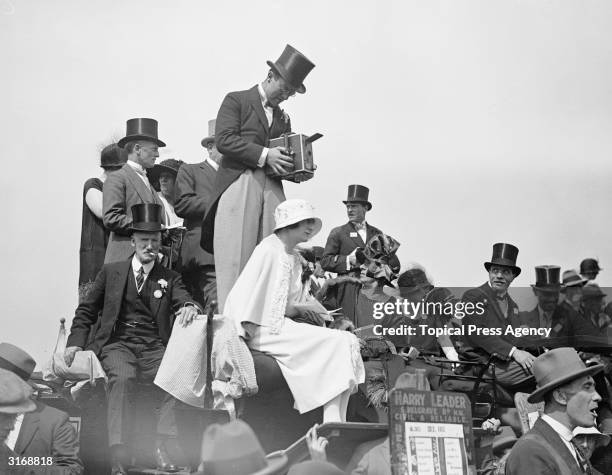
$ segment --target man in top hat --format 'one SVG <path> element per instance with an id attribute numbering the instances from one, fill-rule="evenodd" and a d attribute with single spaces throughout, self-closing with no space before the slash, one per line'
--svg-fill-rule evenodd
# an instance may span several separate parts
<path id="1" fill-rule="evenodd" d="M 591 258 L 586 258 L 580 262 L 580 273 L 583 278 L 587 280 L 595 280 L 600 271 L 603 270 L 599 265 L 598 260 Z"/>
<path id="2" fill-rule="evenodd" d="M 26 472 L 15 464 L 15 458 L 18 455 L 4 443 L 14 427 L 17 415 L 31 412 L 35 410 L 36 406 L 31 399 L 33 392 L 32 388 L 13 373 L 4 369 L 0 368 L 0 473 L 5 474 L 20 474 Z"/>
<path id="3" fill-rule="evenodd" d="M 68 414 L 37 401 L 35 411 L 17 414 L 13 430 L 7 436 L 6 445 L 20 457 L 52 457 L 56 475 L 77 475 L 83 473 L 83 465 L 79 457 L 79 443 L 75 430 L 69 421 Z M 21 349 L 9 343 L 0 343 L 0 368 L 10 371 L 27 383 L 30 379 L 36 365 L 35 360 L 27 353 Z"/>
<path id="4" fill-rule="evenodd" d="M 528 312 L 520 312 L 519 317 L 519 324 L 528 328 L 537 328 L 550 329 L 549 337 L 531 338 L 521 338 L 521 346 L 529 347 L 536 353 L 543 348 L 548 349 L 567 346 L 571 347 L 588 348 L 606 346 L 606 341 L 599 336 L 594 326 L 573 309 L 559 304 L 559 298 L 561 289 L 560 276 L 560 267 L 553 265 L 535 266 L 536 278 L 536 283 L 531 286 L 538 301 L 537 307 Z"/>
<path id="5" fill-rule="evenodd" d="M 134 250 L 131 244 L 130 229 L 132 222 L 131 210 L 134 205 L 144 203 L 162 204 L 155 190 L 147 178 L 146 170 L 153 167 L 156 159 L 159 155 L 158 148 L 165 147 L 165 143 L 158 138 L 158 124 L 156 120 L 145 118 L 136 118 L 127 121 L 126 134 L 117 144 L 127 152 L 127 162 L 121 169 L 114 173 L 105 181 L 103 189 L 103 222 L 105 227 L 111 231 L 104 262 L 107 263 L 126 260 L 131 256 Z"/>
<path id="6" fill-rule="evenodd" d="M 462 319 L 465 331 L 464 339 L 468 350 L 479 356 L 482 361 L 487 361 L 493 353 L 500 361 L 496 361 L 495 373 L 498 383 L 503 387 L 512 391 L 524 385 L 529 385 L 533 383 L 531 372 L 535 356 L 519 348 L 513 335 L 505 333 L 509 325 L 514 327 L 518 325 L 518 307 L 508 292 L 511 283 L 522 271 L 516 264 L 519 250 L 516 246 L 506 243 L 497 243 L 493 245 L 492 259 L 483 264 L 488 274 L 488 281 L 479 287 L 466 291 L 462 297 L 463 302 L 473 304 L 475 308 L 483 308 L 482 313 L 474 311 Z M 476 327 L 476 331 L 468 330 Z"/>
<path id="7" fill-rule="evenodd" d="M 76 310 L 65 352 L 66 363 L 71 364 L 77 351 L 84 349 L 93 351 L 98 357 L 109 379 L 108 404 L 108 430 L 114 474 L 126 473 L 127 453 L 125 446 L 131 421 L 130 398 L 138 373 L 141 381 L 153 381 L 162 359 L 175 319 L 184 325 L 189 324 L 201 310 L 186 291 L 179 274 L 158 264 L 157 258 L 161 243 L 161 225 L 162 207 L 157 204 L 139 204 L 132 207 L 131 244 L 135 252 L 129 260 L 104 265 L 87 297 Z M 170 418 L 173 400 L 168 394 L 158 394 L 165 400 L 161 404 L 156 451 L 157 460 L 159 468 L 171 468 L 164 445 L 165 437 L 172 433 Z M 90 331 L 100 317 L 100 323 L 90 344 L 86 345 Z"/>
<path id="8" fill-rule="evenodd" d="M 291 170 L 294 162 L 283 147 L 268 148 L 269 140 L 291 132 L 290 118 L 279 108 L 279 104 L 298 93 L 303 94 L 306 90 L 303 81 L 315 65 L 292 46 L 288 45 L 276 62 L 267 61 L 270 68 L 264 81 L 248 90 L 228 93 L 217 114 L 215 142 L 223 157 L 203 224 L 201 245 L 208 252 L 214 252 L 219 309 L 222 313 L 226 297 L 257 244 L 271 233 L 274 227 L 273 213 L 277 205 L 286 199 L 279 176 Z"/>
<path id="9" fill-rule="evenodd" d="M 203 218 L 210 206 L 215 180 L 221 159 L 221 155 L 217 149 L 214 136 L 216 119 L 208 122 L 208 136 L 201 141 L 202 146 L 207 150 L 208 156 L 202 162 L 195 164 L 185 164 L 180 168 L 176 182 L 176 191 L 175 210 L 178 216 L 184 218 L 184 225 L 187 230 L 183 240 L 181 252 L 181 273 L 187 289 L 204 308 L 211 302 L 216 299 L 215 263 L 212 254 L 204 250 L 200 245 Z"/>
<path id="10" fill-rule="evenodd" d="M 561 284 L 562 301 L 560 305 L 565 308 L 573 310 L 578 313 L 582 313 L 582 306 L 583 288 L 587 281 L 587 280 L 583 278 L 574 270 L 565 270 L 562 275 L 562 286 Z"/>
<path id="11" fill-rule="evenodd" d="M 587 367 L 573 348 L 562 347 L 544 353 L 535 360 L 533 370 L 537 384 L 536 390 L 529 395 L 528 400 L 531 404 L 544 401 L 544 413 L 535 423 L 532 429 L 521 437 L 514 447 L 506 464 L 506 475 L 576 475 L 593 473 L 589 462 L 582 450 L 574 440 L 572 431 L 577 427 L 592 427 L 596 425 L 598 403 L 602 400 L 595 388 L 593 376 L 603 370 L 603 364 Z"/>

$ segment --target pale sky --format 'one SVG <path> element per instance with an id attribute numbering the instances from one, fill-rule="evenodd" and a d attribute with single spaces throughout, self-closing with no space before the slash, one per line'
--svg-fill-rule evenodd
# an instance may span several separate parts
<path id="1" fill-rule="evenodd" d="M 5 230 L 0 239 L 5 271 L 0 278 L 5 314 L 0 340 L 20 345 L 42 363 L 53 351 L 60 316 L 71 320 L 77 301 L 78 260 L 83 182 L 99 173 L 99 152 L 106 143 L 124 136 L 126 119 L 149 116 L 158 119 L 160 138 L 168 144 L 159 160 L 171 157 L 195 164 L 206 154 L 200 143 L 226 92 L 249 88 L 266 77 L 266 60 L 275 60 L 289 42 L 317 64 L 305 82 L 308 91 L 283 104 L 296 132 L 326 135 L 313 145 L 318 171 L 311 182 L 286 186 L 286 196 L 312 200 L 325 225 L 313 243 L 323 245 L 330 229 L 347 221 L 343 204 L 349 183 L 368 185 L 374 206 L 366 219 L 401 242 L 399 256 L 405 267 L 414 262 L 424 266 L 438 285 L 469 286 L 485 282 L 483 262 L 491 257 L 492 243 L 502 240 L 519 246 L 519 264 L 524 270 L 514 285 L 526 287 L 534 281 L 533 266 L 547 263 L 575 269 L 583 257 L 598 257 L 604 270 L 598 281 L 612 286 L 612 255 L 609 218 L 612 133 L 612 3 L 605 1 L 464 1 L 353 1 L 268 2 L 0 0 L 0 55 L 2 59 L 0 125 L 0 152 L 7 166 L 0 179 L 5 204 Z"/>

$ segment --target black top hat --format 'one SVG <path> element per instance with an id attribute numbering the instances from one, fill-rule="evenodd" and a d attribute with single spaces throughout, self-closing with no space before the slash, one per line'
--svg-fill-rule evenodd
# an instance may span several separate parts
<path id="1" fill-rule="evenodd" d="M 202 138 L 201 145 L 206 148 L 207 148 L 209 143 L 214 143 L 215 139 L 215 135 L 216 119 L 212 119 L 208 121 L 208 136 L 203 139 Z"/>
<path id="2" fill-rule="evenodd" d="M 303 94 L 306 90 L 303 82 L 309 72 L 316 66 L 301 53 L 290 45 L 287 44 L 282 54 L 276 62 L 267 61 L 268 65 L 299 93 Z"/>
<path id="3" fill-rule="evenodd" d="M 519 250 L 516 246 L 506 243 L 497 243 L 493 245 L 493 252 L 491 261 L 483 263 L 485 268 L 488 272 L 493 264 L 494 265 L 508 267 L 512 269 L 516 278 L 521 272 L 520 267 L 516 266 L 516 261 Z"/>
<path id="4" fill-rule="evenodd" d="M 349 185 L 347 195 L 347 199 L 342 203 L 346 204 L 349 202 L 356 202 L 365 203 L 368 210 L 371 210 L 372 204 L 368 201 L 369 193 L 369 188 L 361 185 L 353 184 L 355 185 Z"/>
<path id="5" fill-rule="evenodd" d="M 104 169 L 110 169 L 119 168 L 123 166 L 127 161 L 127 156 L 124 149 L 120 148 L 117 144 L 114 143 L 107 146 L 101 151 L 100 160 L 100 166 Z"/>
<path id="6" fill-rule="evenodd" d="M 130 228 L 132 232 L 138 231 L 143 232 L 159 232 L 163 230 L 162 219 L 162 206 L 157 204 L 149 203 L 143 203 L 132 206 L 132 224 Z"/>
<path id="7" fill-rule="evenodd" d="M 147 140 L 155 143 L 160 147 L 165 147 L 166 145 L 164 142 L 158 139 L 158 123 L 155 119 L 145 118 L 136 118 L 127 120 L 126 129 L 126 136 L 118 142 L 119 147 L 124 147 L 126 143 L 139 140 Z"/>
<path id="8" fill-rule="evenodd" d="M 540 290 L 551 290 L 553 291 L 560 290 L 561 286 L 560 279 L 560 267 L 555 265 L 544 265 L 535 267 L 536 281 L 532 286 L 532 288 Z"/>
<path id="9" fill-rule="evenodd" d="M 583 274 L 589 272 L 598 272 L 602 270 L 604 270 L 603 269 L 599 267 L 598 262 L 596 259 L 592 258 L 585 258 L 580 264 L 580 274 Z"/>

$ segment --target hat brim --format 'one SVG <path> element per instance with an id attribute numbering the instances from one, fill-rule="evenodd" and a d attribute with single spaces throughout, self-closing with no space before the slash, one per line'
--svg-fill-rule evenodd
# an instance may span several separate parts
<path id="1" fill-rule="evenodd" d="M 343 204 L 354 203 L 356 203 L 365 204 L 368 211 L 372 209 L 372 205 L 369 201 L 361 200 L 343 200 Z"/>
<path id="2" fill-rule="evenodd" d="M 582 370 L 572 373 L 567 374 L 560 378 L 558 378 L 537 389 L 528 396 L 527 401 L 530 403 L 537 403 L 542 401 L 547 393 L 564 384 L 583 376 L 592 376 L 604 370 L 604 365 L 599 364 L 593 366 L 587 367 Z"/>
<path id="3" fill-rule="evenodd" d="M 122 148 L 129 142 L 141 140 L 143 141 L 147 141 L 155 143 L 159 147 L 164 147 L 167 145 L 162 141 L 158 139 L 149 136 L 139 135 L 131 135 L 124 137 L 118 141 L 117 145 Z"/>
<path id="4" fill-rule="evenodd" d="M 215 137 L 213 136 L 209 136 L 202 139 L 201 144 L 204 148 L 207 148 L 209 143 L 214 143 L 215 141 Z"/>
<path id="5" fill-rule="evenodd" d="M 521 268 L 517 266 L 504 264 L 488 262 L 484 262 L 484 266 L 488 273 L 489 272 L 492 265 L 496 265 L 502 267 L 506 267 L 512 269 L 515 275 L 515 278 L 519 276 L 521 272 Z"/>
<path id="6" fill-rule="evenodd" d="M 308 219 L 315 219 L 315 229 L 309 238 L 311 239 L 321 231 L 322 225 L 322 220 L 317 217 L 299 217 L 301 218 L 296 218 L 283 223 L 279 226 L 278 224 L 273 230 L 276 231 Z"/>
<path id="7" fill-rule="evenodd" d="M 152 181 L 157 181 L 162 172 L 167 172 L 172 174 L 176 177 L 178 174 L 178 170 L 175 169 L 162 164 L 157 164 L 147 171 L 148 178 Z"/>
<path id="8" fill-rule="evenodd" d="M 541 291 L 546 292 L 560 292 L 561 288 L 562 288 L 561 284 L 559 284 L 552 286 L 539 286 L 536 284 L 531 284 L 532 289 Z"/>
<path id="9" fill-rule="evenodd" d="M 273 62 L 268 60 L 267 65 L 271 68 L 286 81 L 294 88 L 295 88 L 297 93 L 303 94 L 307 91 L 303 84 L 297 85 L 290 83 L 289 78 L 288 80 L 288 75 L 284 68 L 278 66 Z"/>
<path id="10" fill-rule="evenodd" d="M 156 232 L 160 232 L 164 231 L 164 227 L 162 224 L 154 223 L 134 223 L 130 228 L 130 232 L 147 232 L 151 233 Z"/>
<path id="11" fill-rule="evenodd" d="M 260 470 L 252 473 L 251 475 L 274 475 L 284 473 L 289 463 L 288 457 L 282 452 L 275 452 L 266 456 L 266 460 L 267 466 Z"/>

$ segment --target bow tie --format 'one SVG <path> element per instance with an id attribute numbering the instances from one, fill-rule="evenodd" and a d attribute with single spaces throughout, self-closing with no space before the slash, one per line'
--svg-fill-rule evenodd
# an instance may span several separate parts
<path id="1" fill-rule="evenodd" d="M 264 107 L 274 109 L 274 106 L 268 101 L 267 100 L 264 104 Z"/>
<path id="2" fill-rule="evenodd" d="M 365 230 L 366 228 L 366 227 L 365 223 L 353 223 L 355 228 L 357 231 L 361 230 Z"/>

